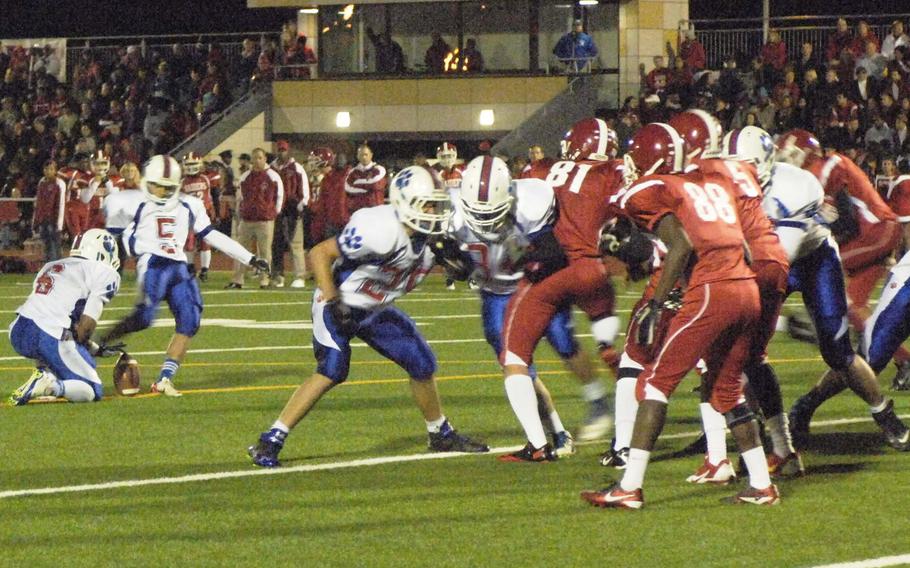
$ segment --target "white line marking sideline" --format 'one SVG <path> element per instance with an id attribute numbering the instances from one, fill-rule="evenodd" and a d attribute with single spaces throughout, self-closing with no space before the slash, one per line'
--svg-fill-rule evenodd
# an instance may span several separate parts
<path id="1" fill-rule="evenodd" d="M 849 562 L 820 565 L 812 568 L 874 568 L 894 566 L 910 564 L 910 554 L 897 555 Z"/>
<path id="2" fill-rule="evenodd" d="M 118 488 L 128 488 L 155 485 L 163 485 L 269 475 L 275 475 L 344 469 L 398 463 L 422 461 L 470 456 L 502 454 L 519 450 L 522 446 L 493 447 L 488 454 L 452 453 L 433 453 L 387 456 L 318 464 L 310 464 L 270 469 L 251 469 L 186 475 L 181 476 L 115 481 L 101 483 L 65 486 L 0 491 L 0 500 L 18 497 L 94 491 Z M 841 424 L 871 422 L 871 417 L 812 422 L 813 426 L 820 427 L 832 424 Z M 694 437 L 702 433 L 698 430 L 660 436 L 664 440 Z M 576 445 L 589 445 L 603 442 L 603 439 L 590 442 L 581 442 Z M 894 564 L 882 564 L 881 566 L 889 566 Z M 910 415 L 902 415 L 901 418 L 906 418 Z M 848 564 L 834 566 L 852 566 Z M 880 566 L 872 564 L 867 566 Z"/>

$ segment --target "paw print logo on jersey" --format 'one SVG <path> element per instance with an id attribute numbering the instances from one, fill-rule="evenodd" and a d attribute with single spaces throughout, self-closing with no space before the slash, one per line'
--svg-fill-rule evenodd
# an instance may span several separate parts
<path id="1" fill-rule="evenodd" d="M 406 170 L 399 174 L 395 181 L 396 189 L 400 190 L 409 185 L 411 179 L 413 174 L 410 170 Z"/>
<path id="2" fill-rule="evenodd" d="M 355 251 L 361 248 L 363 239 L 362 236 L 356 234 L 356 228 L 352 227 L 345 230 L 342 235 L 341 240 L 342 248 L 348 251 Z"/>

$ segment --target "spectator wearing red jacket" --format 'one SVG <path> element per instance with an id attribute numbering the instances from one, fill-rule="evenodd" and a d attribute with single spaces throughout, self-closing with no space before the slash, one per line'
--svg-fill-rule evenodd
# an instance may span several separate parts
<path id="1" fill-rule="evenodd" d="M 362 144 L 357 150 L 358 164 L 348 172 L 345 180 L 344 189 L 346 195 L 347 217 L 362 208 L 380 205 L 384 202 L 385 192 L 387 184 L 386 169 L 382 166 L 373 161 L 373 152 L 367 144 Z"/>
<path id="2" fill-rule="evenodd" d="M 685 32 L 687 38 L 679 45 L 679 57 L 683 59 L 689 72 L 693 73 L 700 70 L 704 69 L 706 65 L 706 56 L 704 47 L 696 37 L 694 30 L 690 29 Z"/>
<path id="3" fill-rule="evenodd" d="M 762 47 L 761 52 L 762 60 L 773 69 L 775 73 L 780 74 L 787 62 L 787 50 L 786 45 L 781 39 L 779 31 L 775 30 L 770 30 L 768 42 Z"/>
<path id="4" fill-rule="evenodd" d="M 304 169 L 290 154 L 290 143 L 286 140 L 279 140 L 276 145 L 278 157 L 271 166 L 281 177 L 285 192 L 285 200 L 281 211 L 276 220 L 272 250 L 272 264 L 273 286 L 280 288 L 284 286 L 284 255 L 290 251 L 294 272 L 294 278 L 290 285 L 293 289 L 305 287 L 306 269 L 304 250 L 304 226 L 301 212 L 310 202 L 310 190 L 308 176 Z"/>
<path id="5" fill-rule="evenodd" d="M 875 33 L 871 29 L 869 25 L 865 20 L 861 20 L 857 26 L 857 33 L 852 43 L 850 48 L 853 53 L 854 57 L 858 59 L 864 56 L 866 52 L 866 43 L 870 41 L 875 44 L 875 52 L 879 52 L 881 48 L 881 42 Z"/>
<path id="6" fill-rule="evenodd" d="M 284 200 L 284 189 L 282 180 L 279 174 L 269 167 L 265 151 L 257 147 L 251 154 L 251 169 L 241 176 L 236 196 L 236 203 L 240 219 L 236 240 L 249 250 L 254 251 L 257 257 L 271 262 L 272 243 L 275 220 L 281 211 Z M 243 287 L 245 266 L 235 261 L 233 278 L 227 289 L 239 289 Z M 260 288 L 267 288 L 270 283 L 269 275 L 264 273 L 260 275 Z M 252 248 L 254 240 L 256 249 Z"/>
<path id="7" fill-rule="evenodd" d="M 853 36 L 849 29 L 846 19 L 842 18 L 838 18 L 836 31 L 830 36 L 827 44 L 825 56 L 828 61 L 837 59 L 840 57 L 842 50 L 851 48 L 853 41 Z"/>
<path id="8" fill-rule="evenodd" d="M 64 182 L 57 174 L 57 163 L 49 159 L 44 165 L 43 171 L 44 176 L 38 183 L 35 192 L 35 202 L 32 226 L 33 232 L 37 234 L 44 243 L 45 261 L 50 262 L 60 258 L 61 236 L 64 224 L 64 211 L 66 200 L 66 187 Z"/>

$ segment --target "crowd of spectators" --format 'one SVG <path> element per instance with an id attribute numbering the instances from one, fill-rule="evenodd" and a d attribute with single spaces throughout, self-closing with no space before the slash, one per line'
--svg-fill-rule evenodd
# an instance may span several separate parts
<path id="1" fill-rule="evenodd" d="M 705 49 L 690 29 L 676 48 L 666 44 L 667 58 L 655 56 L 651 70 L 640 65 L 641 87 L 640 96 L 626 98 L 617 116 L 616 127 L 622 141 L 643 123 L 665 121 L 675 113 L 688 108 L 701 108 L 715 114 L 727 130 L 755 124 L 775 135 L 796 127 L 816 133 L 825 145 L 846 152 L 874 177 L 876 165 L 885 157 L 910 156 L 910 40 L 900 20 L 895 20 L 885 38 L 879 38 L 864 20 L 853 28 L 841 17 L 822 49 L 810 42 L 801 43 L 798 57 L 791 58 L 778 30 L 771 30 L 759 53 L 727 55 L 720 70 L 707 70 Z"/>

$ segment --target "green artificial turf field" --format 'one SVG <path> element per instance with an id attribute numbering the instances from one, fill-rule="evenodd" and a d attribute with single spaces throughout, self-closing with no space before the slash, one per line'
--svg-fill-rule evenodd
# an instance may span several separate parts
<path id="1" fill-rule="evenodd" d="M 645 481 L 646 508 L 639 512 L 599 510 L 580 502 L 579 490 L 602 487 L 617 474 L 597 464 L 605 442 L 581 446 L 576 456 L 550 464 L 502 464 L 493 455 L 412 457 L 425 454 L 426 432 L 402 371 L 362 345 L 355 347 L 350 380 L 327 396 L 289 438 L 282 455 L 286 468 L 270 473 L 252 467 L 245 450 L 275 418 L 296 385 L 313 371 L 308 290 L 222 291 L 227 276 L 219 273 L 205 286 L 204 324 L 175 382 L 186 396 L 108 399 L 96 404 L 31 404 L 21 408 L 0 407 L 0 565 L 317 566 L 812 566 L 910 553 L 910 457 L 886 448 L 862 401 L 845 393 L 820 408 L 804 455 L 808 476 L 779 483 L 783 500 L 778 508 L 734 507 L 720 501 L 740 488 L 693 486 L 683 480 L 700 465 L 701 457 L 669 458 L 694 439 L 699 427 L 695 379 L 686 379 L 670 403 L 670 417 Z M 416 319 L 439 357 L 439 385 L 445 411 L 456 427 L 498 449 L 525 443 L 504 394 L 498 366 L 481 336 L 478 298 L 461 284 L 456 292 L 446 291 L 438 274 L 398 304 Z M 818 378 L 824 368 L 815 348 L 778 335 L 770 347 L 788 406 Z M 0 390 L 6 395 L 29 377 L 29 362 L 15 358 L 4 328 L 30 287 L 28 277 L 0 276 L 4 336 L 0 344 Z M 578 387 L 547 347 L 540 347 L 537 364 L 569 429 L 581 423 L 586 409 Z M 141 365 L 145 390 L 156 375 L 173 325 L 165 305 L 158 326 L 126 339 Z M 104 313 L 106 322 L 126 315 L 132 302 L 135 284 L 128 277 L 122 293 Z M 623 319 L 636 298 L 635 289 L 619 290 Z M 902 415 L 908 415 L 910 395 L 891 392 Z M 101 360 L 101 374 L 110 389 L 112 359 Z M 576 316 L 586 347 L 592 348 L 586 321 Z M 66 488 L 43 494 L 14 493 L 37 488 Z M 887 389 L 892 369 L 880 379 Z"/>

